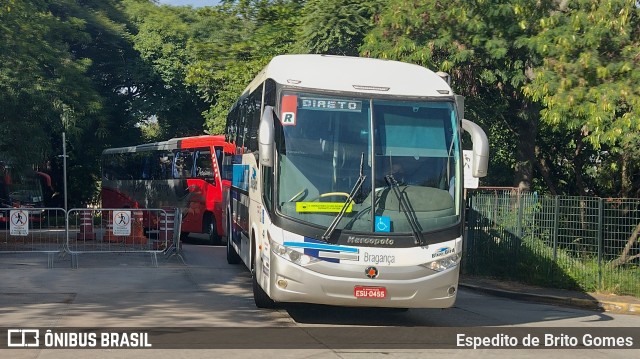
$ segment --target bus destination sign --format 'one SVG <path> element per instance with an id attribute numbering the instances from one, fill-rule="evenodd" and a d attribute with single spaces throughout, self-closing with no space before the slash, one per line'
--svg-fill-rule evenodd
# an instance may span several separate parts
<path id="1" fill-rule="evenodd" d="M 358 112 L 362 112 L 362 101 L 349 100 L 343 99 L 317 98 L 301 97 L 300 109 L 314 110 L 337 111 Z"/>

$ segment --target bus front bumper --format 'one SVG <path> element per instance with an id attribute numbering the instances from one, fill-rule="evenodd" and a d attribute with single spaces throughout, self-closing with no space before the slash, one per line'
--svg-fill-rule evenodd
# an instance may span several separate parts
<path id="1" fill-rule="evenodd" d="M 362 279 L 332 275 L 325 275 L 295 264 L 272 254 L 271 258 L 270 283 L 270 297 L 277 302 L 297 302 L 343 306 L 367 307 L 412 308 L 447 308 L 452 306 L 456 299 L 459 274 L 459 265 L 441 272 L 435 272 L 429 276 L 405 280 L 395 279 L 391 280 L 366 278 L 362 269 Z M 362 287 L 372 288 L 376 291 L 384 291 L 384 297 L 368 298 L 356 297 L 356 289 L 361 293 Z"/>

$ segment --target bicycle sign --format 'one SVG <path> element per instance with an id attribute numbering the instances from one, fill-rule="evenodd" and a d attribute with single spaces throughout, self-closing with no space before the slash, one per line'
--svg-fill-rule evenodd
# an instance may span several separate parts
<path id="1" fill-rule="evenodd" d="M 117 211 L 113 211 L 113 234 L 117 236 L 127 236 L 131 235 L 131 211 L 119 211 L 115 210 Z"/>
<path id="2" fill-rule="evenodd" d="M 10 210 L 10 235 L 15 236 L 28 236 L 29 230 L 29 216 L 27 211 L 23 210 Z"/>

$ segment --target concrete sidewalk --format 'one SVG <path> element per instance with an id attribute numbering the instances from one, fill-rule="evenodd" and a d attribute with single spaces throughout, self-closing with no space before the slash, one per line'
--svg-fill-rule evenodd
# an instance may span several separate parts
<path id="1" fill-rule="evenodd" d="M 632 296 L 625 296 L 597 293 L 587 293 L 578 291 L 550 288 L 539 287 L 515 282 L 476 277 L 462 276 L 460 282 L 460 287 L 493 295 L 519 300 L 532 301 L 608 312 L 612 313 L 640 315 L 640 299 Z"/>

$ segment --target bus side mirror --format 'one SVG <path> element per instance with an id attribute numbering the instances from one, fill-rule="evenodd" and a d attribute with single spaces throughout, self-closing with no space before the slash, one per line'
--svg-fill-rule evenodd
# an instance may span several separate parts
<path id="1" fill-rule="evenodd" d="M 487 175 L 489 152 L 489 142 L 487 136 L 480 126 L 466 119 L 462 119 L 462 128 L 471 135 L 473 146 L 472 177 L 483 177 Z"/>
<path id="2" fill-rule="evenodd" d="M 274 110 L 272 106 L 265 106 L 259 126 L 259 161 L 263 166 L 272 167 L 274 160 L 273 158 L 274 154 L 274 139 L 275 135 L 274 124 Z"/>

